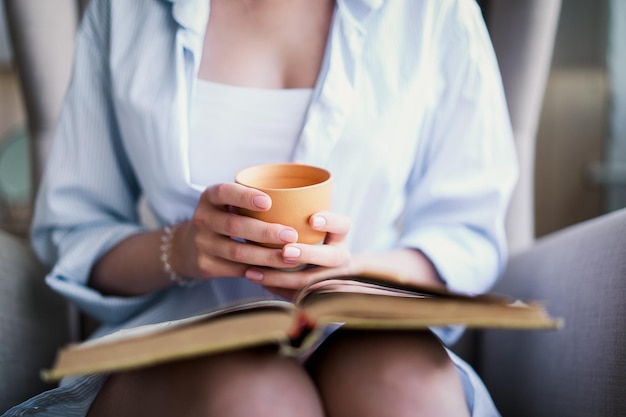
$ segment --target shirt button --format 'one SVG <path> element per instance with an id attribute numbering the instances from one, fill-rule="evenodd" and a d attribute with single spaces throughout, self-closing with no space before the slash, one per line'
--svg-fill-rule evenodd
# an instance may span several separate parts
<path id="1" fill-rule="evenodd" d="M 46 411 L 46 408 L 44 407 L 34 406 L 36 407 L 31 407 L 27 409 L 22 411 L 20 415 L 23 416 L 29 415 L 33 415 L 38 413 Z"/>

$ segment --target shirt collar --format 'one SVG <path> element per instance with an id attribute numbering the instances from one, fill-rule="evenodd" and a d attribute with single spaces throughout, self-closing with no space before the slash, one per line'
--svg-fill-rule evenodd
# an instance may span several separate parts
<path id="1" fill-rule="evenodd" d="M 337 0 L 338 6 L 348 12 L 355 21 L 361 24 L 375 11 L 382 6 L 384 0 Z"/>
<path id="2" fill-rule="evenodd" d="M 180 26 L 198 33 L 202 33 L 206 26 L 210 0 L 163 0 L 173 4 L 172 13 L 175 20 Z M 384 0 L 337 0 L 340 6 L 345 6 L 345 8 L 355 20 L 361 23 L 374 11 L 382 6 Z"/>
<path id="3" fill-rule="evenodd" d="M 182 27 L 199 34 L 204 32 L 207 22 L 209 7 L 209 0 L 163 0 L 173 4 L 172 9 L 172 14 L 175 21 Z"/>

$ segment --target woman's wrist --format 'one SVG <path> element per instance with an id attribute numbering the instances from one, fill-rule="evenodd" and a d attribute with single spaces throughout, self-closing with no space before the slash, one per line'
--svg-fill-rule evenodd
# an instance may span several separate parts
<path id="1" fill-rule="evenodd" d="M 410 248 L 399 248 L 391 251 L 375 254 L 360 255 L 354 256 L 352 268 L 356 271 L 361 272 L 379 272 L 389 274 L 397 277 L 399 281 L 410 283 L 440 286 L 445 286 L 445 284 L 440 278 L 436 269 L 430 260 L 424 253 L 419 250 Z"/>
<path id="2" fill-rule="evenodd" d="M 176 240 L 177 235 L 183 225 L 180 222 L 179 224 L 169 225 L 163 228 L 160 247 L 160 258 L 163 270 L 171 282 L 181 286 L 189 286 L 197 283 L 194 279 L 185 276 L 181 274 L 181 269 L 178 268 L 179 263 L 174 262 L 174 245 L 179 245 L 180 240 Z"/>

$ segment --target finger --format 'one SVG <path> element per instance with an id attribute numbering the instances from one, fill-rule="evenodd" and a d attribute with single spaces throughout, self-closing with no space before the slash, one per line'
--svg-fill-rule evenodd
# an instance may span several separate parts
<path id="1" fill-rule="evenodd" d="M 240 277 L 244 276 L 245 272 L 249 267 L 249 265 L 237 263 L 220 258 L 203 256 L 198 258 L 198 262 L 197 269 L 199 273 L 195 276 L 199 278 L 209 279 L 211 278 Z"/>
<path id="2" fill-rule="evenodd" d="M 201 255 L 209 257 L 216 257 L 228 261 L 241 264 L 270 267 L 275 268 L 289 268 L 293 266 L 285 261 L 281 253 L 281 249 L 275 249 L 263 247 L 252 243 L 248 243 L 235 240 L 222 236 L 217 236 L 201 246 Z"/>
<path id="3" fill-rule="evenodd" d="M 251 269 L 251 265 L 232 261 L 216 256 L 208 256 L 206 255 L 198 257 L 193 274 L 189 276 L 199 280 L 215 278 L 225 278 L 230 277 L 237 278 L 246 277 L 246 272 Z M 254 268 L 262 268 L 267 266 L 259 265 Z M 284 264 L 282 264 L 282 268 L 289 267 Z M 279 268 L 277 267 L 269 266 L 271 268 Z"/>
<path id="4" fill-rule="evenodd" d="M 215 233 L 231 237 L 239 238 L 254 242 L 282 245 L 298 241 L 298 234 L 296 230 L 290 227 L 278 224 L 265 222 L 257 219 L 228 212 L 214 212 L 207 222 L 206 226 Z"/>
<path id="5" fill-rule="evenodd" d="M 286 263 L 291 264 L 310 264 L 327 267 L 337 267 L 342 266 L 348 263 L 350 259 L 350 253 L 345 245 L 333 245 L 329 244 L 319 245 L 311 245 L 294 243 L 285 245 L 282 249 L 282 255 Z"/>
<path id="6" fill-rule="evenodd" d="M 202 198 L 206 199 L 211 204 L 217 206 L 233 206 L 247 209 L 255 211 L 266 211 L 272 206 L 271 198 L 266 194 L 261 191 L 235 183 L 225 183 L 212 186 L 206 189 L 203 193 Z"/>
<path id="7" fill-rule="evenodd" d="M 342 241 L 350 230 L 351 226 L 351 222 L 348 216 L 342 214 L 326 211 L 322 211 L 314 214 L 309 218 L 309 223 L 312 228 L 316 230 L 328 233 L 327 238 L 327 243 Z"/>
<path id="8" fill-rule="evenodd" d="M 258 268 L 249 268 L 245 273 L 245 277 L 251 281 L 259 283 L 264 286 L 290 291 L 298 290 L 306 286 L 314 279 L 312 274 L 305 272 L 285 272 L 274 269 Z"/>
<path id="9" fill-rule="evenodd" d="M 297 294 L 297 291 L 292 289 L 287 289 L 276 287 L 272 287 L 264 286 L 265 289 L 277 295 L 286 299 L 292 300 L 294 299 L 296 294 Z"/>
<path id="10" fill-rule="evenodd" d="M 284 272 L 273 269 L 259 268 L 252 267 L 245 272 L 245 276 L 251 281 L 258 283 L 266 287 L 277 288 L 288 291 L 300 290 L 310 284 L 322 279 L 342 275 L 346 275 L 351 273 L 351 267 L 347 265 L 337 268 L 332 268 L 318 267 L 308 268 L 299 272 Z"/>
<path id="11" fill-rule="evenodd" d="M 208 248 L 212 247 L 212 242 L 219 242 L 219 239 L 209 239 L 204 235 L 200 235 L 195 237 L 193 246 L 191 250 L 193 253 L 188 262 L 188 276 L 200 279 L 206 279 L 218 277 L 240 277 L 244 276 L 245 270 L 249 268 L 249 265 L 239 263 L 227 260 L 218 256 L 214 256 Z"/>

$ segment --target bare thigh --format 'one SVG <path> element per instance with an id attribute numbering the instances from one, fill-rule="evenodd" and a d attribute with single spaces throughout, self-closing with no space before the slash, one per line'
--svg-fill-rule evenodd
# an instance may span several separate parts
<path id="1" fill-rule="evenodd" d="M 296 361 L 279 356 L 274 349 L 267 348 L 228 353 L 152 367 L 145 369 L 112 375 L 98 395 L 88 413 L 88 417 L 195 416 L 201 417 L 218 416 L 222 417 L 237 416 L 305 416 L 316 417 L 323 416 L 322 408 L 317 391 L 305 370 Z"/>
<path id="2" fill-rule="evenodd" d="M 409 416 L 468 416 L 469 412 L 460 378 L 453 363 L 437 338 L 430 332 L 367 331 L 345 330 L 336 331 L 311 358 L 307 366 L 317 386 L 328 417 Z"/>

